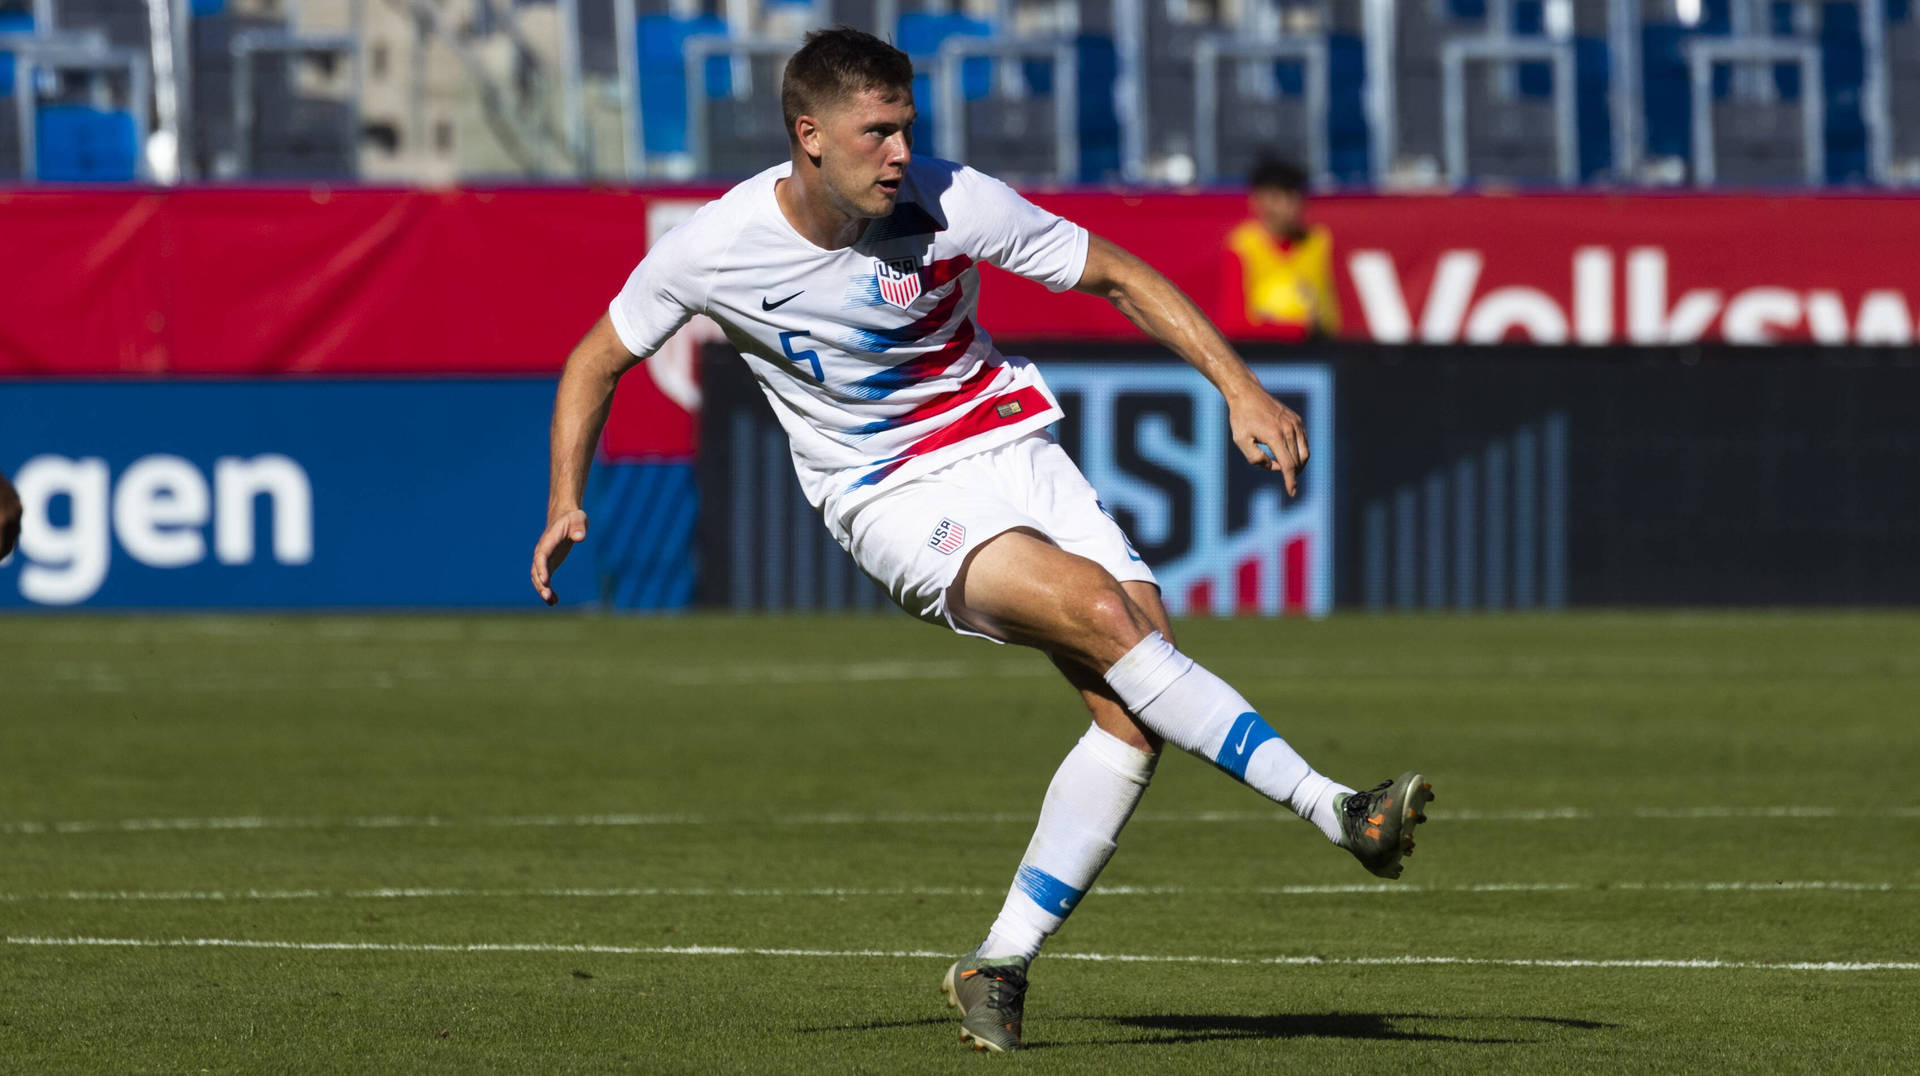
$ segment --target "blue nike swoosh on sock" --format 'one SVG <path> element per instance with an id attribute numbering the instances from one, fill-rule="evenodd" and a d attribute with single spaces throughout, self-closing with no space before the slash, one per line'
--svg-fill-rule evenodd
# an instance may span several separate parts
<path id="1" fill-rule="evenodd" d="M 1268 741 L 1278 739 L 1278 735 L 1258 713 L 1249 711 L 1238 715 L 1213 762 L 1221 769 L 1244 782 L 1249 761 L 1254 752 Z"/>
<path id="2" fill-rule="evenodd" d="M 1077 889 L 1046 872 L 1023 863 L 1017 871 L 1015 883 L 1020 890 L 1048 913 L 1065 917 L 1084 896 L 1084 890 Z"/>

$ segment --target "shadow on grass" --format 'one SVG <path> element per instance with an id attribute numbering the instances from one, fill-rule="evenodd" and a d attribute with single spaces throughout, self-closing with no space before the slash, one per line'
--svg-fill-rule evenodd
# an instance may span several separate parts
<path id="1" fill-rule="evenodd" d="M 1522 1024 L 1546 1025 L 1569 1030 L 1606 1030 L 1619 1025 L 1577 1018 L 1508 1015 L 1456 1016 L 1414 1013 L 1337 1013 L 1303 1014 L 1282 1013 L 1258 1015 L 1208 1014 L 1165 1014 L 1069 1018 L 1103 1023 L 1153 1033 L 1149 1037 L 1109 1041 L 1161 1044 L 1177 1044 L 1242 1039 L 1322 1038 L 1494 1045 L 1530 1041 L 1520 1038 L 1471 1034 L 1466 1026 L 1453 1033 L 1400 1026 L 1403 1022 L 1418 1021 L 1429 1025 Z"/>
<path id="2" fill-rule="evenodd" d="M 1528 1024 L 1587 1031 L 1612 1029 L 1620 1025 L 1598 1021 L 1564 1017 L 1507 1015 L 1455 1016 L 1415 1013 L 1353 1013 L 1285 1014 L 1255 1015 L 1211 1014 L 1167 1014 L 1104 1016 L 1050 1017 L 1054 1020 L 1099 1023 L 1149 1033 L 1144 1036 L 1064 1042 L 1028 1041 L 1026 1049 L 1066 1046 L 1117 1045 L 1175 1045 L 1230 1040 L 1276 1040 L 1300 1038 L 1321 1038 L 1490 1045 L 1514 1044 L 1532 1040 L 1467 1033 L 1471 1024 Z M 910 1020 L 891 1020 L 797 1029 L 803 1034 L 872 1031 L 958 1025 L 956 1016 L 945 1016 Z M 1409 1020 L 1444 1026 L 1461 1025 L 1460 1034 L 1418 1030 L 1397 1025 Z"/>

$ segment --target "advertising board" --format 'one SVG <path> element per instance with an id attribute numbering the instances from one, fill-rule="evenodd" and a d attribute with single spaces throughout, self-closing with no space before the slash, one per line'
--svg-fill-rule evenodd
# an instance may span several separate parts
<path id="1" fill-rule="evenodd" d="M 0 607 L 196 608 L 525 607 L 533 600 L 526 567 L 545 506 L 550 380 L 525 380 L 0 382 L 0 465 L 18 486 L 26 516 L 20 548 L 0 566 Z M 598 598 L 590 566 L 562 594 L 576 603 Z"/>

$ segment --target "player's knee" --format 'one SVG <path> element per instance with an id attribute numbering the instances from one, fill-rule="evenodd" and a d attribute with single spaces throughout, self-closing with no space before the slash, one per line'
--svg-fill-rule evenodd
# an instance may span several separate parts
<path id="1" fill-rule="evenodd" d="M 1150 631 L 1137 608 L 1117 583 L 1108 580 L 1104 586 L 1090 587 L 1080 602 L 1079 618 L 1083 626 L 1102 644 L 1101 649 L 1115 652 L 1115 656 L 1132 648 Z"/>

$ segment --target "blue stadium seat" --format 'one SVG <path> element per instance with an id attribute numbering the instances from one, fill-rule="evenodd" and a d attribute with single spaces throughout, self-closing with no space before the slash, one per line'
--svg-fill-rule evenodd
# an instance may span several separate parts
<path id="1" fill-rule="evenodd" d="M 1613 164 L 1610 87 L 1611 71 L 1609 49 L 1605 40 L 1598 38 L 1575 38 L 1576 121 L 1579 175 L 1583 181 L 1591 180 L 1608 172 Z"/>
<path id="2" fill-rule="evenodd" d="M 1076 41 L 1080 175 L 1081 182 L 1097 182 L 1118 174 L 1121 166 L 1120 145 L 1120 124 L 1112 91 L 1118 72 L 1117 50 L 1111 38 L 1083 33 Z"/>
<path id="3" fill-rule="evenodd" d="M 133 117 L 129 112 L 100 110 L 78 105 L 45 105 L 36 110 L 36 173 L 41 180 L 71 182 L 126 182 L 136 178 L 137 151 Z"/>
<path id="4" fill-rule="evenodd" d="M 30 13 L 0 13 L 0 34 L 31 33 L 35 27 Z M 0 98 L 12 97 L 15 78 L 14 56 L 10 53 L 0 52 Z"/>
<path id="5" fill-rule="evenodd" d="M 665 15 L 643 16 L 638 23 L 639 78 L 646 153 L 651 154 L 685 153 L 688 149 L 685 41 L 695 35 L 726 34 L 725 21 L 716 16 L 702 16 L 686 19 Z M 710 98 L 732 93 L 731 66 L 724 57 L 709 57 L 704 74 L 705 90 Z"/>
<path id="6" fill-rule="evenodd" d="M 226 5 L 225 0 L 191 0 L 190 12 L 193 17 L 208 17 L 220 15 L 224 12 Z"/>
<path id="7" fill-rule="evenodd" d="M 991 24 L 956 13 L 911 12 L 900 15 L 896 28 L 895 45 L 915 60 L 916 74 L 913 88 L 918 114 L 913 133 L 916 146 L 937 156 L 941 150 L 935 144 L 935 113 L 938 107 L 932 86 L 931 61 L 947 38 L 958 36 L 987 37 L 992 35 Z M 983 99 L 991 93 L 992 60 L 981 57 L 964 60 L 961 67 L 961 92 L 964 99 L 970 101 Z"/>
<path id="8" fill-rule="evenodd" d="M 1829 3 L 1824 8 L 1820 38 L 1824 97 L 1826 106 L 1825 145 L 1826 153 L 1825 170 L 1827 182 L 1854 183 L 1867 181 L 1868 162 L 1867 134 L 1862 107 L 1866 56 L 1859 23 L 1860 9 L 1858 3 Z"/>
<path id="9" fill-rule="evenodd" d="M 1366 183 L 1370 177 L 1371 147 L 1365 107 L 1365 45 L 1357 34 L 1333 34 L 1328 41 L 1330 93 L 1328 125 L 1329 169 L 1336 181 L 1345 184 Z"/>
<path id="10" fill-rule="evenodd" d="M 1516 0 L 1511 9 L 1511 31 L 1517 35 L 1532 37 L 1542 36 L 1545 32 L 1544 5 L 1540 0 Z M 1518 65 L 1517 88 L 1524 97 L 1547 98 L 1552 94 L 1551 64 L 1542 62 L 1526 62 Z"/>
<path id="11" fill-rule="evenodd" d="M 1732 28 L 1728 0 L 1703 0 L 1701 22 L 1691 29 L 1675 23 L 1648 23 L 1642 26 L 1642 79 L 1646 149 L 1651 156 L 1691 159 L 1691 89 L 1683 42 L 1695 35 L 1727 35 Z M 1724 96 L 1730 85 L 1730 71 L 1723 65 L 1714 72 L 1714 96 Z"/>

